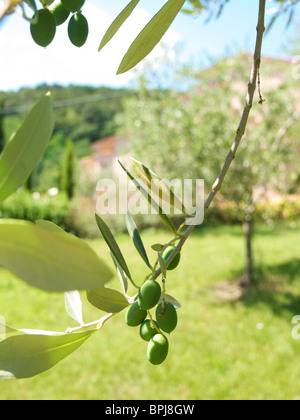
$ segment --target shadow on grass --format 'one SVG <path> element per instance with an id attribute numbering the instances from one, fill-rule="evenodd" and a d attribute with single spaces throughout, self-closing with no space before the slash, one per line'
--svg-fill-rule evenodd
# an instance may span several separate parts
<path id="1" fill-rule="evenodd" d="M 255 282 L 245 294 L 238 300 L 248 307 L 252 307 L 262 303 L 268 305 L 274 314 L 280 316 L 293 316 L 300 313 L 300 287 L 297 288 L 297 281 L 300 285 L 300 258 L 295 258 L 283 263 L 270 266 L 265 266 L 255 272 Z M 235 302 L 230 302 L 234 305 L 235 305 Z"/>

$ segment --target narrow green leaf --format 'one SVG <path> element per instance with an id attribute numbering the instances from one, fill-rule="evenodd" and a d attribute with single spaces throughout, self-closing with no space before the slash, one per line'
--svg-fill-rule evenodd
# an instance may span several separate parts
<path id="1" fill-rule="evenodd" d="M 32 286 L 48 291 L 63 292 L 73 290 L 85 290 L 102 286 L 112 278 L 112 272 L 88 244 L 73 235 L 62 231 L 50 230 L 30 222 L 3 218 L 0 222 L 0 264 L 18 277 Z"/>
<path id="2" fill-rule="evenodd" d="M 158 260 L 161 270 L 163 278 L 166 278 L 167 273 L 166 272 L 166 268 L 165 261 L 164 261 L 160 252 L 158 252 Z"/>
<path id="3" fill-rule="evenodd" d="M 101 217 L 97 214 L 95 214 L 97 224 L 101 233 L 102 233 L 103 237 L 108 245 L 110 250 L 116 259 L 117 261 L 128 277 L 128 278 L 132 279 L 127 265 L 119 247 L 110 230 L 106 224 Z"/>
<path id="4" fill-rule="evenodd" d="M 127 300 L 124 295 L 117 291 L 113 289 L 104 288 L 100 288 L 95 290 L 87 290 L 87 298 L 90 303 L 97 308 L 106 312 L 110 313 L 114 313 L 119 312 L 126 308 L 129 304 Z"/>
<path id="5" fill-rule="evenodd" d="M 154 244 L 150 247 L 155 251 L 160 252 L 164 250 L 164 245 L 160 244 L 156 243 L 158 244 Z"/>
<path id="6" fill-rule="evenodd" d="M 181 9 L 181 12 L 192 15 L 196 12 L 193 10 L 185 9 Z"/>
<path id="7" fill-rule="evenodd" d="M 162 179 L 151 170 L 142 163 L 135 159 L 131 158 L 133 164 L 136 172 L 139 177 L 145 182 L 152 193 L 156 194 L 159 198 L 163 200 L 167 203 L 176 208 L 182 213 L 190 217 L 191 217 L 190 213 L 186 210 L 182 202 L 166 184 Z"/>
<path id="8" fill-rule="evenodd" d="M 290 25 L 293 19 L 295 10 L 293 7 L 290 11 L 290 13 L 287 21 L 286 26 L 285 28 L 287 29 Z"/>
<path id="9" fill-rule="evenodd" d="M 127 211 L 126 216 L 126 224 L 128 232 L 132 240 L 135 247 L 139 253 L 141 257 L 149 268 L 152 270 L 152 267 L 148 259 L 148 257 L 141 238 L 136 225 L 129 211 Z"/>
<path id="10" fill-rule="evenodd" d="M 102 39 L 100 44 L 98 50 L 99 51 L 108 43 L 127 19 L 130 15 L 139 2 L 141 0 L 132 0 L 122 11 L 116 18 L 109 27 Z"/>
<path id="11" fill-rule="evenodd" d="M 181 306 L 181 304 L 173 297 L 171 295 L 165 294 L 162 299 L 159 300 L 158 304 L 162 302 L 163 299 L 165 302 L 169 302 L 170 303 L 177 309 L 179 309 Z"/>
<path id="12" fill-rule="evenodd" d="M 0 201 L 2 201 L 19 188 L 31 173 L 40 160 L 50 140 L 53 130 L 53 118 L 52 99 L 50 93 L 41 98 L 37 104 L 31 110 L 18 130 L 13 136 L 3 151 L 0 157 Z"/>
<path id="13" fill-rule="evenodd" d="M 147 190 L 147 185 L 143 186 L 125 167 L 118 159 L 119 164 L 126 173 L 127 175 L 132 181 L 136 186 L 137 188 L 148 201 L 149 203 L 154 209 L 160 217 L 164 223 L 168 226 L 173 233 L 176 233 L 176 230 L 174 226 L 168 216 L 164 213 L 162 209 L 156 202 Z"/>
<path id="14" fill-rule="evenodd" d="M 110 252 L 111 256 L 113 260 L 114 264 L 116 268 L 117 274 L 119 278 L 124 294 L 126 294 L 128 289 L 128 283 L 126 275 L 122 268 L 120 266 L 118 262 L 111 251 Z"/>
<path id="15" fill-rule="evenodd" d="M 184 4 L 186 0 L 169 0 L 150 21 L 144 28 L 132 43 L 124 57 L 118 69 L 117 74 L 123 73 L 131 69 L 147 56 L 159 42 L 172 23 Z"/>
<path id="16" fill-rule="evenodd" d="M 26 378 L 34 376 L 49 369 L 73 352 L 91 336 L 96 330 L 77 333 L 64 333 L 42 332 L 26 333 L 19 331 L 18 335 L 9 334 L 8 337 L 0 342 L 0 379 L 15 379 Z"/>
<path id="17" fill-rule="evenodd" d="M 271 29 L 275 22 L 279 16 L 279 13 L 276 13 L 271 19 L 267 26 L 265 31 L 265 35 L 267 35 Z"/>

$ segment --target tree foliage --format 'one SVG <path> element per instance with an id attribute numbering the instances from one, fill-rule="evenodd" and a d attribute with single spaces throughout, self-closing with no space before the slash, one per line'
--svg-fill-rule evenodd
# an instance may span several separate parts
<path id="1" fill-rule="evenodd" d="M 250 56 L 244 53 L 232 58 L 223 59 L 216 63 L 211 68 L 194 73 L 195 83 L 190 91 L 183 93 L 173 90 L 149 90 L 145 88 L 147 84 L 147 73 L 143 72 L 140 78 L 140 88 L 137 102 L 127 98 L 124 107 L 125 111 L 118 116 L 121 132 L 129 132 L 129 150 L 140 159 L 147 157 L 147 164 L 158 173 L 164 173 L 168 179 L 181 178 L 204 179 L 208 189 L 222 165 L 236 126 L 235 117 L 241 114 L 243 106 L 243 87 Z M 270 80 L 261 84 L 267 101 L 260 104 L 259 94 L 254 107 L 252 118 L 249 122 L 244 141 L 240 145 L 241 154 L 235 157 L 226 180 L 216 201 L 221 203 L 225 199 L 234 207 L 240 221 L 251 221 L 257 204 L 264 199 L 266 192 L 288 193 L 297 186 L 300 168 L 298 159 L 300 144 L 297 132 L 297 124 L 298 113 L 295 92 L 299 91 L 296 80 L 289 77 L 291 66 L 279 60 L 267 60 L 264 65 L 264 81 L 267 74 Z M 191 74 L 186 74 L 181 78 L 190 78 Z M 272 89 L 275 82 L 277 89 Z M 153 79 L 150 72 L 151 84 Z"/>

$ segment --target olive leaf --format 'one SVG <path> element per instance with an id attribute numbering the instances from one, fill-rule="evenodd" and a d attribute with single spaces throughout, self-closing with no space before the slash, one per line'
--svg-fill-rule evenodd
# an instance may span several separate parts
<path id="1" fill-rule="evenodd" d="M 8 329 L 8 334 L 6 338 L 0 342 L 0 379 L 13 379 L 28 378 L 39 374 L 49 369 L 73 352 L 87 340 L 96 330 L 95 328 L 84 332 L 63 333 L 47 331 L 31 330 L 16 330 Z"/>
<path id="2" fill-rule="evenodd" d="M 135 159 L 131 158 L 134 168 L 137 174 L 147 185 L 150 190 L 151 188 L 151 193 L 155 193 L 158 197 L 177 209 L 182 213 L 186 215 L 191 217 L 191 215 L 186 209 L 182 202 L 167 185 L 162 179 L 151 170 L 142 163 Z"/>
<path id="3" fill-rule="evenodd" d="M 110 252 L 111 256 L 113 261 L 116 268 L 117 274 L 119 278 L 124 294 L 126 294 L 128 290 L 128 283 L 126 275 L 122 268 L 120 266 L 118 262 L 111 251 Z"/>
<path id="4" fill-rule="evenodd" d="M 137 227 L 132 216 L 129 211 L 127 211 L 126 216 L 126 223 L 127 229 L 135 247 L 142 258 L 148 267 L 152 270 L 152 267 L 150 263 L 146 252 L 140 235 L 138 231 Z"/>
<path id="5" fill-rule="evenodd" d="M 95 214 L 96 221 L 100 231 L 109 248 L 111 252 L 114 256 L 120 266 L 126 274 L 131 281 L 133 279 L 132 278 L 127 265 L 120 249 L 113 235 L 108 227 L 101 217 L 97 214 Z"/>
<path id="6" fill-rule="evenodd" d="M 151 245 L 151 247 L 154 251 L 159 252 L 163 251 L 164 249 L 164 245 L 158 243 L 156 244 Z"/>
<path id="7" fill-rule="evenodd" d="M 136 186 L 137 188 L 148 201 L 149 203 L 154 209 L 160 217 L 165 224 L 169 227 L 172 232 L 176 234 L 176 230 L 173 224 L 169 218 L 163 211 L 162 209 L 153 198 L 149 192 L 147 185 L 144 185 L 129 172 L 122 163 L 118 160 L 119 163 L 122 168 L 126 173 L 127 175 L 132 181 Z"/>
<path id="8" fill-rule="evenodd" d="M 84 324 L 82 312 L 82 303 L 79 292 L 77 291 L 70 291 L 64 293 L 65 307 L 67 314 L 73 319 L 81 325 L 83 325 Z"/>
<path id="9" fill-rule="evenodd" d="M 158 43 L 166 32 L 181 9 L 185 2 L 185 0 L 169 0 L 149 22 L 139 34 L 129 48 L 122 60 L 117 72 L 119 74 L 126 72 L 132 68 L 145 58 L 153 49 Z"/>
<path id="10" fill-rule="evenodd" d="M 0 219 L 0 264 L 5 268 L 30 285 L 48 291 L 63 292 L 73 290 L 85 290 L 102 286 L 112 278 L 112 272 L 89 245 L 75 236 L 63 231 L 52 230 L 31 222 L 11 219 Z"/>
<path id="11" fill-rule="evenodd" d="M 165 294 L 163 297 L 163 299 L 161 298 L 158 303 L 158 305 L 164 301 L 167 302 L 171 303 L 175 308 L 175 309 L 179 309 L 181 306 L 181 304 L 173 297 L 171 295 Z"/>
<path id="12" fill-rule="evenodd" d="M 132 0 L 121 12 L 112 23 L 107 30 L 103 37 L 99 46 L 98 51 L 102 51 L 101 50 L 112 38 L 130 15 L 139 2 L 141 0 Z"/>
<path id="13" fill-rule="evenodd" d="M 106 312 L 110 313 L 114 313 L 119 312 L 126 308 L 129 304 L 125 296 L 116 290 L 112 289 L 104 288 L 100 288 L 95 290 L 87 290 L 87 298 L 90 303 L 97 308 Z"/>
<path id="14" fill-rule="evenodd" d="M 160 252 L 158 252 L 158 261 L 161 268 L 161 270 L 163 278 L 166 278 L 167 273 L 166 272 L 166 267 L 165 262 Z"/>
<path id="15" fill-rule="evenodd" d="M 21 186 L 31 173 L 41 158 L 50 140 L 54 128 L 52 100 L 50 93 L 46 94 L 48 95 L 43 96 L 31 110 L 20 127 L 10 140 L 4 149 L 0 157 L 0 201 L 4 200 Z"/>

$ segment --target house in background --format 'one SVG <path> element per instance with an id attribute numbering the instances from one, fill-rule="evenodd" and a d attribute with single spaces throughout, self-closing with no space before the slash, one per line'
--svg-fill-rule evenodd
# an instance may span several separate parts
<path id="1" fill-rule="evenodd" d="M 118 176 L 119 172 L 120 165 L 118 164 L 117 159 L 124 155 L 124 151 L 125 147 L 128 143 L 128 141 L 114 134 L 98 140 L 91 143 L 90 148 L 93 152 L 90 156 L 86 156 L 80 160 L 80 164 L 83 169 L 95 177 L 100 176 L 101 173 L 105 173 L 109 174 L 113 177 Z"/>

